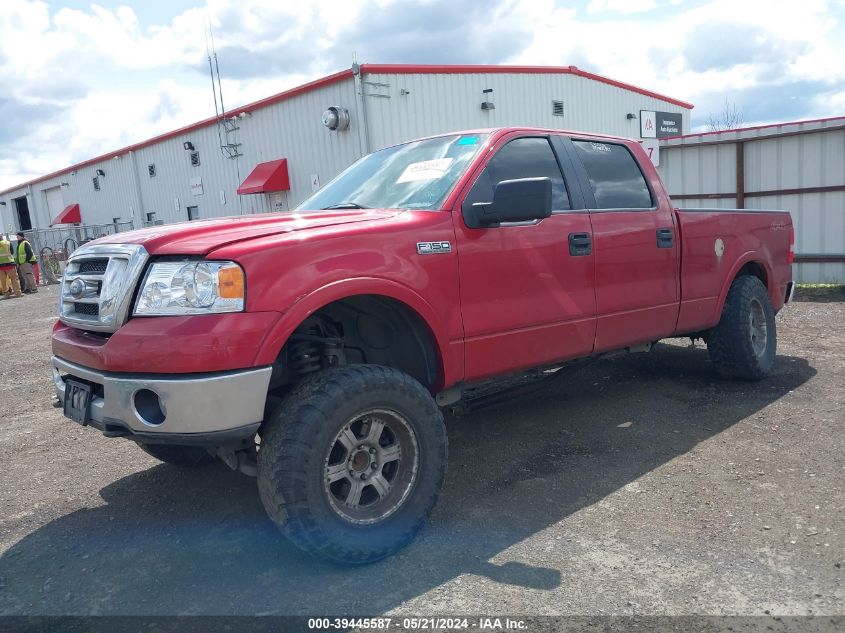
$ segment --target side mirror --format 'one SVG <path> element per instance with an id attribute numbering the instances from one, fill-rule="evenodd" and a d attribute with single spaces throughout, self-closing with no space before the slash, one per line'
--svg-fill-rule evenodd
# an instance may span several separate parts
<path id="1" fill-rule="evenodd" d="M 551 180 L 547 177 L 507 180 L 499 182 L 495 189 L 492 203 L 474 203 L 473 207 L 477 219 L 480 226 L 495 226 L 503 222 L 521 222 L 537 220 L 549 217 L 552 212 L 552 187 Z"/>

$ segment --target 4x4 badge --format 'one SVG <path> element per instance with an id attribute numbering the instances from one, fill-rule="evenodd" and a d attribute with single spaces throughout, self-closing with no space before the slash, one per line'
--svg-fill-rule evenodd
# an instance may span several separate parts
<path id="1" fill-rule="evenodd" d="M 434 242 L 417 242 L 417 252 L 422 255 L 426 254 L 449 253 L 451 252 L 451 243 L 448 241 L 438 241 Z"/>

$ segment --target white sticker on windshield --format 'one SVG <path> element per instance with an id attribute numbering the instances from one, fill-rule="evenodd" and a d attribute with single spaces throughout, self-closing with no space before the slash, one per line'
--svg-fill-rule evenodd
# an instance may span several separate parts
<path id="1" fill-rule="evenodd" d="M 454 159 L 450 157 L 437 159 L 409 164 L 399 177 L 396 182 L 400 183 L 424 180 L 429 180 L 441 178 L 451 165 Z"/>

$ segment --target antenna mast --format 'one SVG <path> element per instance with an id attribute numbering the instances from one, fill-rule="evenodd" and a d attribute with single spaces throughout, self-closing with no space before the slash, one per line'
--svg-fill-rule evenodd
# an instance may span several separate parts
<path id="1" fill-rule="evenodd" d="M 207 36 L 207 46 L 209 35 L 211 40 L 211 51 L 208 57 L 215 102 L 215 110 L 217 121 L 221 152 L 228 158 L 235 159 L 242 155 L 239 148 L 242 144 L 230 139 L 230 135 L 239 129 L 238 121 L 236 117 L 227 118 L 223 99 L 222 84 L 220 76 L 219 66 L 214 39 L 213 31 L 209 22 Z M 218 108 L 218 96 L 219 98 L 219 111 Z"/>

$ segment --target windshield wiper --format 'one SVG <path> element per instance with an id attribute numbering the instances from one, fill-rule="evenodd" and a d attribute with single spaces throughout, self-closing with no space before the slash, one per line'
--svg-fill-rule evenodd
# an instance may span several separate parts
<path id="1" fill-rule="evenodd" d="M 355 202 L 344 202 L 324 207 L 320 210 L 345 209 L 367 209 L 370 208 L 359 204 Z"/>

